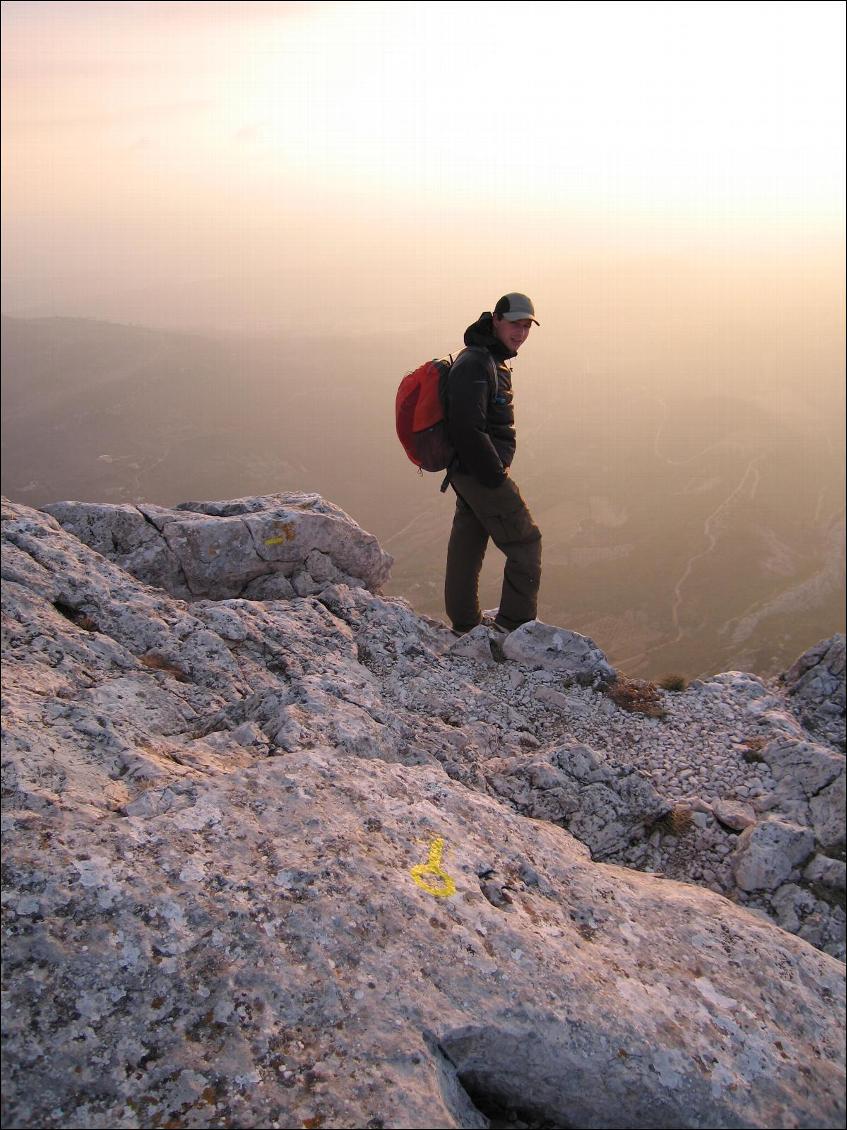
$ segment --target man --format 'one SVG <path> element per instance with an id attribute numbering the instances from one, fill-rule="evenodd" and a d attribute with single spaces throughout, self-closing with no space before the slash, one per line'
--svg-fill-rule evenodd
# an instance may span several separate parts
<path id="1" fill-rule="evenodd" d="M 541 568 L 541 534 L 509 472 L 516 448 L 511 370 L 506 364 L 526 341 L 533 323 L 538 325 L 532 301 L 521 292 L 503 295 L 492 312 L 485 313 L 464 332 L 465 346 L 450 371 L 445 394 L 448 434 L 457 454 L 449 472 L 450 483 L 456 494 L 456 508 L 448 547 L 444 602 L 455 632 L 462 635 L 483 621 L 478 594 L 479 578 L 489 538 L 506 556 L 500 603 L 494 626 L 505 633 L 536 617 Z"/>

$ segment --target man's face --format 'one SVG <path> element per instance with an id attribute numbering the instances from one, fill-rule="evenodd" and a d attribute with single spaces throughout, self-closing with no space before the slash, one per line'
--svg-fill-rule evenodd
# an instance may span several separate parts
<path id="1" fill-rule="evenodd" d="M 504 318 L 499 318 L 495 316 L 493 326 L 495 335 L 506 348 L 516 353 L 527 338 L 533 323 L 531 319 L 524 319 L 511 322 Z"/>

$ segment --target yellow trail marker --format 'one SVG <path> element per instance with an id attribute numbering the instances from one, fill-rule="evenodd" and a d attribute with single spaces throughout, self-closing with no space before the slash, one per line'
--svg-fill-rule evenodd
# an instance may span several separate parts
<path id="1" fill-rule="evenodd" d="M 443 839 L 437 838 L 431 844 L 427 863 L 415 866 L 410 871 L 413 881 L 424 891 L 436 897 L 449 897 L 456 893 L 455 881 L 441 868 L 441 861 L 444 845 Z M 438 884 L 433 886 L 433 880 Z"/>
<path id="2" fill-rule="evenodd" d="M 273 525 L 279 532 L 279 534 L 263 540 L 265 545 L 279 545 L 294 540 L 296 536 L 296 530 L 293 522 L 277 522 Z"/>

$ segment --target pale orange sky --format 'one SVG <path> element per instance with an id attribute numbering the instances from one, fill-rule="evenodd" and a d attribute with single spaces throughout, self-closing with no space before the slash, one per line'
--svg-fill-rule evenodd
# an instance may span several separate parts
<path id="1" fill-rule="evenodd" d="M 736 253 L 743 272 L 758 255 L 820 283 L 840 262 L 843 237 L 844 157 L 844 5 L 840 3 L 637 3 L 139 3 L 62 3 L 3 3 L 3 310 L 15 314 L 63 314 L 195 327 L 322 332 L 417 323 L 421 311 L 478 304 L 477 294 L 516 288 L 550 296 L 571 268 L 660 256 L 689 271 L 699 259 L 724 264 Z"/>

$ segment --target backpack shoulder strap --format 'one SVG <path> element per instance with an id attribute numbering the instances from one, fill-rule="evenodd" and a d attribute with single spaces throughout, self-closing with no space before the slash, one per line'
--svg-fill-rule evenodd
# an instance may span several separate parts
<path id="1" fill-rule="evenodd" d="M 465 346 L 457 355 L 455 359 L 451 359 L 454 365 L 466 354 L 472 352 L 485 354 L 486 362 L 489 368 L 490 386 L 489 394 L 492 399 L 497 395 L 498 385 L 498 374 L 497 363 L 489 350 L 481 346 Z"/>

